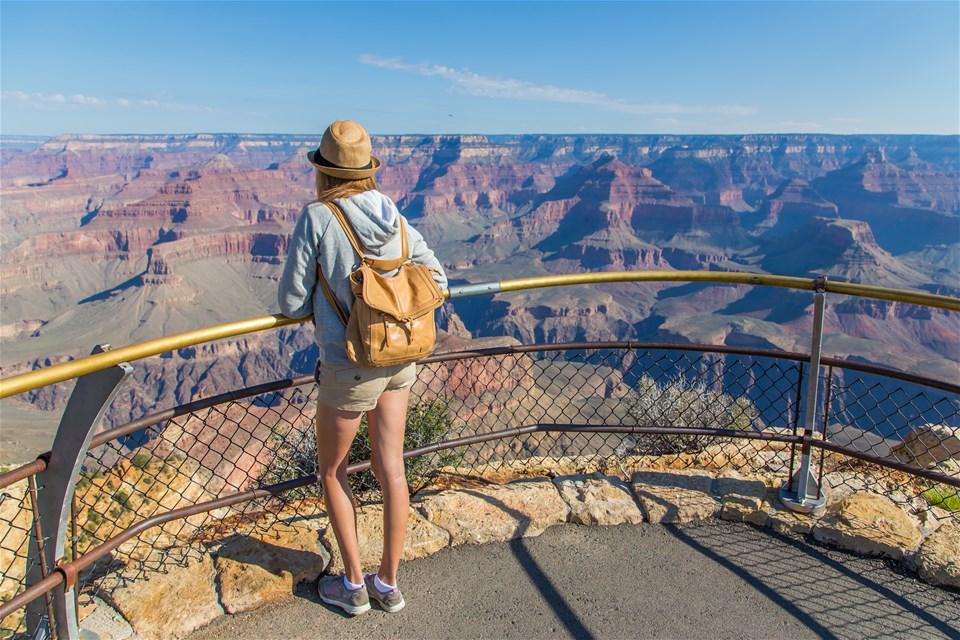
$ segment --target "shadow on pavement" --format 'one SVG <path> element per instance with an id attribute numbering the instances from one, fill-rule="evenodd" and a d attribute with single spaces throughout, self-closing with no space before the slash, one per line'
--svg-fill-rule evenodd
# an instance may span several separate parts
<path id="1" fill-rule="evenodd" d="M 695 527 L 664 526 L 668 532 L 696 552 L 729 569 L 822 638 L 854 637 L 865 638 L 882 638 L 915 634 L 919 629 L 935 630 L 950 638 L 960 638 L 960 619 L 955 618 L 960 595 L 950 598 L 951 592 L 928 585 L 901 571 L 894 563 L 876 559 L 861 559 L 809 540 L 797 540 L 748 523 L 734 528 L 705 524 Z M 750 529 L 777 540 L 779 548 L 758 548 Z M 919 594 L 945 597 L 943 604 L 925 602 L 923 606 L 914 601 Z M 854 591 L 848 587 L 852 581 L 861 587 Z M 821 623 L 824 618 L 831 621 L 829 627 Z M 942 609 L 945 617 L 935 615 Z"/>
<path id="2" fill-rule="evenodd" d="M 793 640 L 797 638 L 960 638 L 960 593 L 923 584 L 880 559 L 866 558 L 740 523 L 712 521 L 676 527 L 657 525 L 583 526 L 568 524 L 551 527 L 540 536 L 501 543 L 456 546 L 401 565 L 401 582 L 408 606 L 392 615 L 376 610 L 350 619 L 319 605 L 314 583 L 301 583 L 294 597 L 249 613 L 223 617 L 188 637 L 197 640 L 276 637 L 372 640 L 402 638 L 510 638 L 536 640 L 615 638 L 745 638 Z M 493 500 L 492 507 L 509 511 L 510 507 Z M 529 520 L 520 526 L 529 533 Z"/>

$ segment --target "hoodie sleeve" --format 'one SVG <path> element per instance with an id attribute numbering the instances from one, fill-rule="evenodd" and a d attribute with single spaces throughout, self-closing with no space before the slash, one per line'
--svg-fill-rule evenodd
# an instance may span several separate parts
<path id="1" fill-rule="evenodd" d="M 313 313 L 312 299 L 317 277 L 318 254 L 320 238 L 319 222 L 307 206 L 301 213 L 293 231 L 283 272 L 279 283 L 278 302 L 282 313 L 291 318 L 305 318 Z"/>
<path id="2" fill-rule="evenodd" d="M 447 277 L 440 263 L 435 256 L 434 252 L 428 247 L 425 241 L 420 233 L 410 225 L 408 221 L 404 218 L 406 226 L 410 249 L 410 254 L 411 258 L 415 263 L 424 265 L 435 270 L 433 276 L 441 290 L 446 290 L 448 286 Z"/>

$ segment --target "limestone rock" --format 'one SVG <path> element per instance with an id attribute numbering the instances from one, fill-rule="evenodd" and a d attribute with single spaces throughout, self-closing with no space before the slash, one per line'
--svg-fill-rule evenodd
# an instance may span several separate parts
<path id="1" fill-rule="evenodd" d="M 944 460 L 933 467 L 934 471 L 956 478 L 960 478 L 960 458 L 950 458 L 945 460 Z"/>
<path id="2" fill-rule="evenodd" d="M 170 566 L 163 572 L 151 572 L 139 579 L 126 581 L 112 590 L 109 596 L 113 606 L 130 622 L 140 640 L 167 640 L 171 638 L 179 638 L 204 625 L 223 614 L 223 610 L 218 602 L 214 581 L 213 563 L 209 556 L 205 554 L 185 566 Z"/>
<path id="3" fill-rule="evenodd" d="M 450 544 L 450 535 L 443 529 L 427 521 L 415 510 L 411 508 L 402 559 L 410 560 L 430 555 Z M 357 510 L 357 530 L 362 567 L 372 569 L 378 566 L 382 555 L 383 531 L 383 506 L 378 504 L 363 507 Z M 333 572 L 345 570 L 332 527 L 328 527 L 322 537 L 323 544 L 330 550 L 332 558 L 329 571 Z"/>
<path id="4" fill-rule="evenodd" d="M 759 498 L 762 500 L 766 499 L 769 489 L 768 482 L 763 478 L 755 476 L 747 477 L 746 478 L 731 474 L 723 476 L 717 478 L 714 484 L 715 488 L 715 493 L 722 498 L 728 495 L 750 496 Z"/>
<path id="5" fill-rule="evenodd" d="M 904 438 L 903 442 L 892 450 L 892 455 L 904 462 L 915 464 L 921 467 L 929 469 L 937 466 L 950 459 L 960 460 L 960 427 L 955 427 L 939 424 L 927 424 L 914 429 Z"/>
<path id="6" fill-rule="evenodd" d="M 615 457 L 606 458 L 570 456 L 555 457 L 531 456 L 532 457 L 501 462 L 494 466 L 466 467 L 443 467 L 433 474 L 426 486 L 428 490 L 440 490 L 484 487 L 493 484 L 507 484 L 517 479 L 546 477 L 553 478 L 565 475 L 589 474 L 599 472 L 608 474 L 617 471 L 619 459 Z"/>
<path id="7" fill-rule="evenodd" d="M 232 614 L 257 608 L 292 595 L 294 585 L 305 580 L 314 580 L 325 570 L 330 560 L 330 554 L 320 545 L 317 531 L 302 525 L 295 525 L 278 522 L 265 531 L 258 531 L 246 536 L 237 536 L 224 542 L 217 556 L 216 569 L 222 604 L 225 610 Z"/>
<path id="8" fill-rule="evenodd" d="M 550 480 L 545 478 L 518 481 L 505 485 L 466 490 L 448 490 L 423 498 L 420 507 L 426 518 L 449 532 L 451 545 L 474 544 L 537 536 L 550 526 L 566 522 L 570 509 Z"/>
<path id="9" fill-rule="evenodd" d="M 93 633 L 100 640 L 128 640 L 135 639 L 134 630 L 130 625 L 120 614 L 99 598 L 91 598 L 88 607 L 89 613 L 83 616 L 80 622 L 81 638 L 89 636 L 83 632 Z"/>
<path id="10" fill-rule="evenodd" d="M 816 521 L 813 516 L 784 509 L 778 509 L 769 514 L 768 526 L 776 532 L 785 535 L 806 535 L 810 533 Z"/>
<path id="11" fill-rule="evenodd" d="M 95 613 L 96 610 L 101 601 L 97 600 L 87 593 L 82 593 L 76 596 L 77 612 L 77 618 L 78 622 L 82 622 L 92 614 Z"/>
<path id="12" fill-rule="evenodd" d="M 569 522 L 591 525 L 637 524 L 643 521 L 643 516 L 633 496 L 624 482 L 618 478 L 596 473 L 588 476 L 584 475 L 562 476 L 553 479 L 561 495 L 570 507 Z"/>
<path id="13" fill-rule="evenodd" d="M 871 486 L 870 479 L 862 474 L 851 471 L 835 471 L 823 475 L 823 485 L 827 492 L 827 504 L 839 501 L 849 496 L 859 493 L 869 493 Z"/>
<path id="14" fill-rule="evenodd" d="M 763 498 L 749 495 L 729 494 L 723 497 L 722 504 L 721 519 L 737 522 L 746 522 L 762 526 L 766 526 L 769 515 L 766 508 L 767 504 Z"/>
<path id="15" fill-rule="evenodd" d="M 910 518 L 886 497 L 870 493 L 857 493 L 827 506 L 827 512 L 813 529 L 813 535 L 817 540 L 836 544 L 841 547 L 861 554 L 885 556 L 898 560 L 902 559 L 905 552 L 917 546 L 921 540 L 920 531 Z"/>
<path id="16" fill-rule="evenodd" d="M 929 505 L 926 508 L 918 513 L 918 518 L 920 522 L 920 527 L 922 535 L 926 539 L 940 528 L 943 524 L 947 523 L 950 517 L 950 512 L 937 506 Z"/>
<path id="17" fill-rule="evenodd" d="M 687 523 L 716 516 L 720 508 L 720 503 L 711 493 L 711 488 L 714 478 L 711 474 L 693 471 L 639 471 L 632 476 L 632 488 L 642 507 L 647 520 L 652 523 Z"/>
<path id="18" fill-rule="evenodd" d="M 960 589 L 960 525 L 950 523 L 943 525 L 923 543 L 918 552 L 918 568 L 920 577 L 925 581 L 932 584 Z"/>
<path id="19" fill-rule="evenodd" d="M 276 568 L 276 554 L 259 550 L 253 552 L 262 557 L 248 562 L 227 558 L 218 558 L 216 565 L 218 582 L 221 586 L 221 604 L 227 613 L 234 614 L 255 609 L 281 600 L 291 595 L 293 591 L 293 582 L 292 575 L 288 570 Z"/>
<path id="20" fill-rule="evenodd" d="M 770 525 L 770 516 L 776 511 L 772 506 L 776 499 L 777 491 L 772 488 L 780 483 L 780 476 L 766 474 L 743 477 L 736 472 L 730 472 L 716 479 L 714 492 L 722 501 L 720 518 L 725 520 L 750 523 L 762 526 Z"/>

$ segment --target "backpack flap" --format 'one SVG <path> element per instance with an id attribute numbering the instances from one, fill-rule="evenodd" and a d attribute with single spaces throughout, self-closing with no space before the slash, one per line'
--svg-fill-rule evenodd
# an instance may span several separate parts
<path id="1" fill-rule="evenodd" d="M 443 295 L 427 267 L 408 262 L 402 265 L 393 277 L 384 276 L 365 264 L 361 264 L 351 277 L 358 286 L 359 290 L 358 294 L 372 309 L 389 315 L 401 322 L 407 322 L 431 312 L 443 304 Z"/>

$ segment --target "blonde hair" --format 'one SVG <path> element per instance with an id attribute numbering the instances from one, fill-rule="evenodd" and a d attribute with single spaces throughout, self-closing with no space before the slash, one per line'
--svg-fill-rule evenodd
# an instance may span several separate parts
<path id="1" fill-rule="evenodd" d="M 373 176 L 354 180 L 330 176 L 318 170 L 316 174 L 316 193 L 318 202 L 324 202 L 339 198 L 344 198 L 371 190 L 378 190 L 379 186 Z"/>

